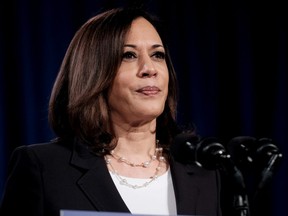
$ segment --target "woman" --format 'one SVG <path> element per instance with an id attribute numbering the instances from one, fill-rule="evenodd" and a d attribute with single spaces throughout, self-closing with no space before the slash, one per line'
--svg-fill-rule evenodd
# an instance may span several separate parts
<path id="1" fill-rule="evenodd" d="M 66 209 L 111 212 L 129 212 L 133 214 L 172 215 L 221 215 L 219 200 L 219 178 L 217 172 L 205 170 L 196 166 L 176 161 L 169 150 L 175 136 L 179 131 L 176 122 L 177 87 L 175 74 L 164 39 L 153 17 L 138 9 L 112 9 L 89 19 L 76 33 L 68 49 L 53 88 L 49 106 L 49 120 L 58 138 L 48 143 L 18 147 L 12 156 L 10 172 L 1 208 L 1 215 L 15 215 L 19 213 L 31 216 L 58 216 L 60 211 Z"/>

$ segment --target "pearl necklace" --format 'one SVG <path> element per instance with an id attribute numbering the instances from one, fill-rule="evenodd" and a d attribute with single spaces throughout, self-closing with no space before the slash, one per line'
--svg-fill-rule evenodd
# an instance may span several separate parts
<path id="1" fill-rule="evenodd" d="M 105 155 L 104 157 L 107 165 L 109 165 L 113 174 L 114 174 L 120 183 L 120 184 L 131 188 L 136 189 L 142 188 L 147 186 L 154 181 L 159 177 L 159 173 L 162 167 L 162 163 L 166 162 L 165 161 L 165 159 L 162 155 L 162 148 L 156 148 L 154 154 L 149 161 L 143 162 L 139 164 L 136 164 L 129 161 L 124 158 L 117 155 L 116 156 L 114 152 L 111 153 L 110 151 L 110 154 L 112 157 L 120 162 L 126 163 L 132 167 L 141 167 L 145 168 L 149 167 L 152 161 L 154 160 L 158 160 L 159 162 L 157 167 L 156 167 L 154 175 L 150 177 L 149 181 L 144 182 L 143 184 L 139 185 L 130 184 L 126 179 L 119 175 L 118 171 L 114 169 L 113 164 L 112 166 L 111 159 L 113 158 L 109 158 L 108 155 Z"/>
<path id="2" fill-rule="evenodd" d="M 155 155 L 152 155 L 150 160 L 148 161 L 143 162 L 138 164 L 137 163 L 131 162 L 124 157 L 122 156 L 118 156 L 120 155 L 115 154 L 114 150 L 110 151 L 110 155 L 115 159 L 120 162 L 123 162 L 133 167 L 142 167 L 146 168 L 150 166 L 151 162 L 157 159 L 157 156 L 160 151 L 162 151 L 162 148 L 156 148 L 154 154 Z"/>

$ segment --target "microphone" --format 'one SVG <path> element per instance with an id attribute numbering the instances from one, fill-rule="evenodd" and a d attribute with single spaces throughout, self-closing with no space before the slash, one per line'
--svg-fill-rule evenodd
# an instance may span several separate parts
<path id="1" fill-rule="evenodd" d="M 229 141 L 227 145 L 227 149 L 236 165 L 241 169 L 243 169 L 250 168 L 252 164 L 253 166 L 254 158 L 255 146 L 257 141 L 256 138 L 249 136 L 238 136 L 233 138 Z"/>
<path id="2" fill-rule="evenodd" d="M 192 163 L 196 164 L 201 167 L 211 170 L 216 169 L 224 169 L 231 174 L 235 175 L 235 173 L 239 173 L 239 171 L 231 159 L 230 154 L 226 150 L 224 146 L 219 142 L 217 138 L 213 137 L 209 137 L 201 139 L 197 136 L 186 133 L 181 133 L 174 137 L 174 143 L 170 146 L 170 151 L 172 155 L 177 161 L 185 163 Z"/>
<path id="3" fill-rule="evenodd" d="M 175 136 L 174 141 L 170 147 L 170 151 L 175 160 L 187 164 L 195 164 L 196 162 L 196 148 L 199 141 L 199 137 L 192 133 L 184 132 L 181 133 Z"/>
<path id="4" fill-rule="evenodd" d="M 261 178 L 258 185 L 258 190 L 262 189 L 271 179 L 274 172 L 276 168 L 279 164 L 283 156 L 276 145 L 274 144 L 273 143 L 271 139 L 267 138 L 260 138 L 258 142 L 258 147 L 256 150 L 256 157 L 258 165 L 264 167 L 261 173 Z"/>
<path id="5" fill-rule="evenodd" d="M 258 186 L 258 190 L 262 189 L 267 183 L 271 179 L 275 169 L 278 165 L 283 155 L 280 152 L 277 146 L 273 143 L 271 139 L 267 138 L 263 138 L 257 139 L 253 137 L 247 136 L 239 136 L 231 139 L 227 146 L 227 150 L 228 149 L 236 165 L 242 170 L 250 168 L 256 168 L 256 170 L 260 170 L 260 180 Z"/>
<path id="6" fill-rule="evenodd" d="M 243 216 L 247 216 L 250 214 L 248 196 L 246 193 L 246 188 L 243 176 L 241 172 L 235 165 L 231 158 L 231 155 L 227 152 L 225 148 L 216 138 L 210 137 L 211 138 L 206 138 L 200 141 L 197 146 L 196 151 L 196 160 L 199 165 L 208 169 L 222 169 L 227 172 L 228 176 L 232 179 L 234 193 L 233 202 L 233 206 L 235 209 L 237 215 Z"/>
<path id="7" fill-rule="evenodd" d="M 202 167 L 209 169 L 214 169 L 223 168 L 223 164 L 226 164 L 227 159 L 229 161 L 231 156 L 229 155 L 223 145 L 214 137 L 209 137 L 201 140 L 198 144 L 196 148 L 196 158 L 197 164 Z"/>
<path id="8" fill-rule="evenodd" d="M 181 133 L 176 136 L 173 143 L 170 148 L 172 156 L 177 160 L 181 162 L 188 163 L 192 163 L 204 168 L 211 170 L 218 169 L 227 171 L 228 177 L 232 178 L 234 194 L 233 199 L 233 206 L 237 214 L 241 216 L 248 216 L 250 211 L 249 208 L 249 204 L 244 181 L 242 174 L 238 168 L 234 164 L 229 153 L 227 152 L 225 148 L 216 138 L 212 137 L 205 138 L 201 140 L 198 136 L 190 135 L 186 133 Z"/>
<path id="9" fill-rule="evenodd" d="M 197 164 L 198 164 L 203 167 L 209 169 L 219 169 L 224 171 L 230 176 L 231 176 L 236 184 L 236 187 L 241 191 L 245 189 L 244 179 L 243 178 L 242 174 L 238 168 L 237 168 L 232 160 L 230 155 L 225 148 L 217 139 L 218 138 L 210 137 L 202 140 L 201 140 L 197 146 L 196 153 L 196 158 Z"/>
<path id="10" fill-rule="evenodd" d="M 197 166 L 202 167 L 209 170 L 213 170 L 218 169 L 224 171 L 230 177 L 232 177 L 238 191 L 243 191 L 245 188 L 244 180 L 241 172 L 235 165 L 232 160 L 230 155 L 222 144 L 214 137 L 209 137 L 201 139 L 197 136 L 186 133 L 181 133 L 174 137 L 174 141 L 170 148 L 171 155 L 178 161 L 184 163 L 196 164 Z"/>

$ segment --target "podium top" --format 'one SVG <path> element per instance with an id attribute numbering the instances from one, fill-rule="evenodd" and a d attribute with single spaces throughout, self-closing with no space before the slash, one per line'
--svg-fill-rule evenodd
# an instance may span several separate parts
<path id="1" fill-rule="evenodd" d="M 130 216 L 132 215 L 131 213 L 115 212 L 103 212 L 91 211 L 69 210 L 60 210 L 60 216 Z M 134 214 L 134 215 L 139 216 L 169 216 L 167 215 L 154 215 Z M 203 215 L 189 215 L 192 216 L 205 216 Z M 176 215 L 179 216 L 189 216 L 187 215 Z M 177 216 L 175 215 L 168 215 L 171 216 Z"/>

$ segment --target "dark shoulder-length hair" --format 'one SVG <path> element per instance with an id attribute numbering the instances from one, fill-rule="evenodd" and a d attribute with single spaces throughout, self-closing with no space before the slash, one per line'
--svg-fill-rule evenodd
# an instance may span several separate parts
<path id="1" fill-rule="evenodd" d="M 112 84 L 114 78 L 121 63 L 123 52 L 125 37 L 131 25 L 132 21 L 139 17 L 143 17 L 152 23 L 162 39 L 166 54 L 166 61 L 169 73 L 169 84 L 168 95 L 163 113 L 157 118 L 156 135 L 162 147 L 167 147 L 177 132 L 176 119 L 177 99 L 178 89 L 176 76 L 162 31 L 156 18 L 140 9 L 117 8 L 108 10 L 97 15 L 88 20 L 76 33 L 71 42 L 67 50 L 52 90 L 49 105 L 49 122 L 56 135 L 61 139 L 72 137 L 77 137 L 92 147 L 96 152 L 100 152 L 111 149 L 115 147 L 115 139 L 114 135 L 110 133 L 110 118 L 107 99 L 107 93 Z"/>

